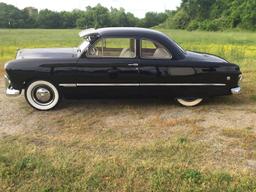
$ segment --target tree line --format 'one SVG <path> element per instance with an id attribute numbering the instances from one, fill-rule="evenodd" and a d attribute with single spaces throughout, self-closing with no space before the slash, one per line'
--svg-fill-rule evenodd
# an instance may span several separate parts
<path id="1" fill-rule="evenodd" d="M 174 11 L 166 11 L 162 13 L 148 12 L 146 13 L 144 18 L 141 19 L 136 17 L 131 13 L 126 11 L 122 8 L 118 9 L 114 8 L 109 9 L 99 4 L 93 7 L 89 6 L 84 9 L 86 10 L 74 10 L 70 12 L 65 11 L 57 12 L 46 9 L 38 11 L 36 8 L 30 7 L 21 10 L 12 5 L 0 3 L 0 28 L 84 28 L 117 27 L 144 27 L 148 28 L 158 26 L 165 28 L 195 30 L 203 30 L 214 31 L 238 28 L 249 30 L 256 30 L 256 0 L 182 0 L 181 5 Z"/>
<path id="2" fill-rule="evenodd" d="M 46 9 L 38 11 L 38 10 L 32 7 L 28 7 L 22 10 L 19 9 L 12 5 L 9 5 L 4 3 L 0 3 L 0 28 L 88 28 L 95 27 L 93 28 L 105 27 L 128 27 L 130 26 L 145 27 L 149 28 L 158 25 L 166 20 L 168 16 L 168 11 L 162 13 L 148 12 L 143 19 L 139 19 L 129 12 L 125 12 L 123 8 L 118 9 L 114 8 L 109 9 L 99 4 L 94 7 L 89 6 L 84 10 L 74 10 L 71 12 L 64 11 L 60 12 L 57 12 Z"/>
<path id="3" fill-rule="evenodd" d="M 182 0 L 181 6 L 167 18 L 167 20 L 160 26 L 167 28 L 172 28 L 192 30 L 203 30 L 214 31 L 232 29 L 238 28 L 242 29 L 251 30 L 256 30 L 256 0 L 194 0 Z"/>

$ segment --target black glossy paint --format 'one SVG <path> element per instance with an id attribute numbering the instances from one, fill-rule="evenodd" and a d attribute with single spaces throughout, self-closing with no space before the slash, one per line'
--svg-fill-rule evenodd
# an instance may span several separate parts
<path id="1" fill-rule="evenodd" d="M 121 84 L 146 84 L 150 83 L 161 84 L 167 83 L 176 84 L 197 84 L 201 83 L 208 84 L 226 84 L 226 86 L 128 86 L 114 86 L 108 87 L 104 86 L 98 87 L 87 86 L 83 87 L 66 88 L 58 87 L 65 95 L 70 95 L 69 92 L 95 97 L 124 96 L 162 96 L 185 97 L 207 97 L 231 94 L 230 89 L 238 86 L 238 80 L 241 73 L 237 65 L 228 63 L 227 61 L 219 57 L 203 53 L 188 52 L 183 52 L 175 43 L 165 35 L 159 32 L 151 30 L 138 28 L 107 28 L 103 29 L 98 29 L 95 35 L 99 38 L 104 37 L 134 37 L 137 41 L 137 57 L 132 59 L 118 58 L 87 58 L 85 52 L 79 59 L 75 54 L 74 48 L 66 49 L 21 50 L 22 54 L 18 55 L 16 60 L 10 62 L 4 67 L 14 89 L 25 89 L 30 82 L 37 80 L 45 80 L 53 82 L 55 85 L 64 84 L 93 84 L 98 83 Z M 159 42 L 168 48 L 173 55 L 173 59 L 144 59 L 140 58 L 140 45 L 139 40 L 143 38 L 150 39 Z M 129 66 L 129 64 L 138 64 L 138 66 Z M 231 80 L 227 80 L 227 76 L 231 76 Z"/>

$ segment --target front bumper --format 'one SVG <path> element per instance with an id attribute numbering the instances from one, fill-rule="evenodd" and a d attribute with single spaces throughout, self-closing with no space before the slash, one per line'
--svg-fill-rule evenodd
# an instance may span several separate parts
<path id="1" fill-rule="evenodd" d="M 231 91 L 232 94 L 240 94 L 241 93 L 241 89 L 240 85 L 243 78 L 242 74 L 241 73 L 238 77 L 238 87 L 232 88 Z"/>
<path id="2" fill-rule="evenodd" d="M 8 75 L 3 76 L 5 77 L 5 91 L 6 95 L 11 97 L 20 95 L 21 93 L 21 91 L 19 90 L 13 89 L 11 86 L 11 82 L 7 76 Z"/>
<path id="3" fill-rule="evenodd" d="M 241 87 L 235 87 L 237 88 L 232 88 L 231 91 L 232 94 L 239 94 L 241 91 Z"/>

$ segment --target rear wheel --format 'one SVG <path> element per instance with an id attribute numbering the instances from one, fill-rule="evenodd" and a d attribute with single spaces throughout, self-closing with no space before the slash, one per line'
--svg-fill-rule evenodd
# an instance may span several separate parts
<path id="1" fill-rule="evenodd" d="M 204 100 L 201 98 L 179 98 L 178 97 L 177 102 L 183 106 L 188 107 L 193 107 L 198 105 Z"/>
<path id="2" fill-rule="evenodd" d="M 45 111 L 52 109 L 57 105 L 60 99 L 60 95 L 58 89 L 51 83 L 47 81 L 37 81 L 30 83 L 25 92 L 25 97 L 28 103 L 33 107 L 38 110 Z"/>

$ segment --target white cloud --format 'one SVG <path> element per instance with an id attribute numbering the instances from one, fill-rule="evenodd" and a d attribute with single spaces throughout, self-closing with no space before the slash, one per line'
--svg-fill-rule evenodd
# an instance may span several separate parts
<path id="1" fill-rule="evenodd" d="M 176 7 L 180 5 L 181 1 L 182 0 L 159 0 L 155 1 L 151 0 L 145 1 L 147 0 L 64 0 L 9 0 L 4 0 L 0 2 L 2 2 L 14 5 L 21 9 L 25 8 L 26 7 L 31 6 L 35 7 L 39 9 L 43 9 L 47 8 L 51 10 L 60 11 L 65 10 L 70 11 L 74 9 L 86 9 L 84 8 L 90 5 L 90 6 L 94 6 L 98 4 L 99 3 L 108 8 L 113 7 L 117 8 L 121 7 L 125 8 L 125 10 L 133 13 L 138 17 L 144 17 L 145 13 L 149 11 L 160 12 L 164 11 L 165 10 L 172 10 L 176 9 Z"/>

